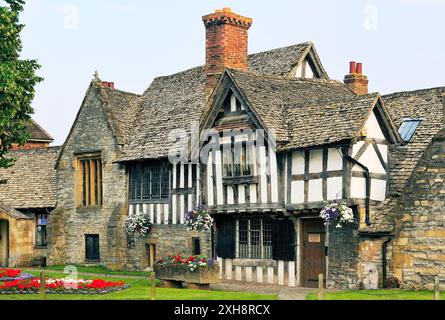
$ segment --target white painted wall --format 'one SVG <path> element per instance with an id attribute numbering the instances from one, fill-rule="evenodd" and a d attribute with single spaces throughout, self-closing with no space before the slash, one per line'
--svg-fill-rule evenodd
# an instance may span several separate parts
<path id="1" fill-rule="evenodd" d="M 368 138 L 382 139 L 386 139 L 374 113 L 372 113 L 365 125 L 365 127 L 367 130 L 367 134 Z"/>
<path id="2" fill-rule="evenodd" d="M 312 69 L 307 61 L 305 61 L 306 66 L 305 73 L 305 78 L 309 78 L 308 79 L 314 78 L 314 73 Z"/>
<path id="3" fill-rule="evenodd" d="M 366 180 L 367 179 L 363 178 L 352 177 L 351 182 L 351 197 L 354 198 L 358 198 L 362 199 L 366 198 Z"/>
<path id="4" fill-rule="evenodd" d="M 304 153 L 302 152 L 293 152 L 292 155 L 292 175 L 300 175 L 304 174 L 305 168 L 305 162 Z"/>
<path id="5" fill-rule="evenodd" d="M 382 201 L 382 202 L 386 199 L 387 183 L 386 181 L 373 179 L 371 181 L 371 200 Z"/>
<path id="6" fill-rule="evenodd" d="M 323 201 L 322 182 L 324 180 L 320 179 L 315 179 L 317 180 L 310 180 L 309 183 L 308 198 L 308 202 L 318 202 Z"/>
<path id="7" fill-rule="evenodd" d="M 372 145 L 370 145 L 362 156 L 358 160 L 370 170 L 370 172 L 374 173 L 385 174 L 386 172 L 379 159 L 377 154 L 374 149 Z M 353 171 L 360 172 L 364 171 L 358 166 L 356 164 L 353 168 Z"/>
<path id="8" fill-rule="evenodd" d="M 338 171 L 343 169 L 343 159 L 342 155 L 341 150 L 340 150 L 336 148 L 330 148 L 328 152 L 328 171 Z"/>
<path id="9" fill-rule="evenodd" d="M 314 150 L 310 152 L 310 156 L 309 171 L 311 173 L 319 173 L 323 171 L 323 150 L 319 149 L 321 150 Z"/>
<path id="10" fill-rule="evenodd" d="M 331 178 L 327 178 L 327 200 L 338 200 L 343 198 L 343 178 L 341 177 L 335 177 Z"/>
<path id="11" fill-rule="evenodd" d="M 304 181 L 292 181 L 291 186 L 291 203 L 295 204 L 299 204 L 304 203 Z"/>

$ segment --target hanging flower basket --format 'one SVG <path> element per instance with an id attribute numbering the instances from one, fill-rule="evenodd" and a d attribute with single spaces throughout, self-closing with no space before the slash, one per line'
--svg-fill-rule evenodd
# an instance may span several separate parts
<path id="1" fill-rule="evenodd" d="M 127 233 L 129 236 L 133 236 L 136 234 L 138 234 L 144 237 L 149 233 L 152 227 L 149 216 L 143 213 L 135 213 L 137 214 L 130 215 L 126 218 L 125 225 L 125 229 Z"/>
<path id="2" fill-rule="evenodd" d="M 185 216 L 185 224 L 188 228 L 189 231 L 197 231 L 202 232 L 211 230 L 214 220 L 210 215 L 210 213 L 202 206 L 200 206 L 194 210 L 188 212 Z"/>
<path id="3" fill-rule="evenodd" d="M 333 202 L 325 207 L 320 213 L 320 217 L 325 221 L 325 225 L 336 224 L 336 228 L 342 228 L 343 225 L 347 224 L 354 223 L 354 217 L 353 210 L 344 203 L 338 204 L 340 203 Z"/>

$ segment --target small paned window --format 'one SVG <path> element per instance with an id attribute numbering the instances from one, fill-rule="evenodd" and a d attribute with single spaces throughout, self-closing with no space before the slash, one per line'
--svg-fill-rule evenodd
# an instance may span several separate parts
<path id="1" fill-rule="evenodd" d="M 410 142 L 412 139 L 415 133 L 422 121 L 421 119 L 405 119 L 399 129 L 399 133 L 402 139 L 406 142 Z"/>
<path id="2" fill-rule="evenodd" d="M 247 142 L 238 142 L 231 145 L 227 145 L 223 146 L 223 160 L 224 176 L 225 178 L 244 177 L 253 176 L 253 159 L 252 154 L 254 151 L 254 147 Z"/>
<path id="3" fill-rule="evenodd" d="M 272 259 L 272 223 L 270 219 L 241 219 L 237 221 L 237 258 L 242 259 Z"/>
<path id="4" fill-rule="evenodd" d="M 130 169 L 129 196 L 130 201 L 140 201 L 163 200 L 168 199 L 170 195 L 170 171 L 168 167 L 159 165 L 143 164 L 133 165 Z"/>

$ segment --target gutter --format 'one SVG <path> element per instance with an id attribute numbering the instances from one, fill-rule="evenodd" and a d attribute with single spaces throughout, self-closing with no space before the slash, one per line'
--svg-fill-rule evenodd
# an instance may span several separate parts
<path id="1" fill-rule="evenodd" d="M 370 226 L 371 225 L 370 216 L 370 196 L 371 182 L 369 168 L 364 165 L 347 154 L 345 154 L 342 149 L 344 158 L 350 162 L 354 164 L 359 166 L 363 170 L 364 176 L 366 180 L 366 191 L 365 208 L 366 212 L 365 215 L 365 219 L 366 225 Z"/>
<path id="2" fill-rule="evenodd" d="M 382 244 L 382 264 L 383 282 L 383 287 L 386 288 L 387 288 L 387 249 L 388 245 L 392 240 L 393 236 L 391 234 L 386 241 Z"/>

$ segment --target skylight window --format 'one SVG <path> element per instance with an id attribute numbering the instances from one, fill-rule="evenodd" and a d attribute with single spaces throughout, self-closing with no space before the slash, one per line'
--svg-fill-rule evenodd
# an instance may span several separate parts
<path id="1" fill-rule="evenodd" d="M 417 129 L 422 121 L 421 119 L 405 119 L 399 129 L 399 133 L 402 139 L 406 142 L 410 142 L 412 139 Z"/>

